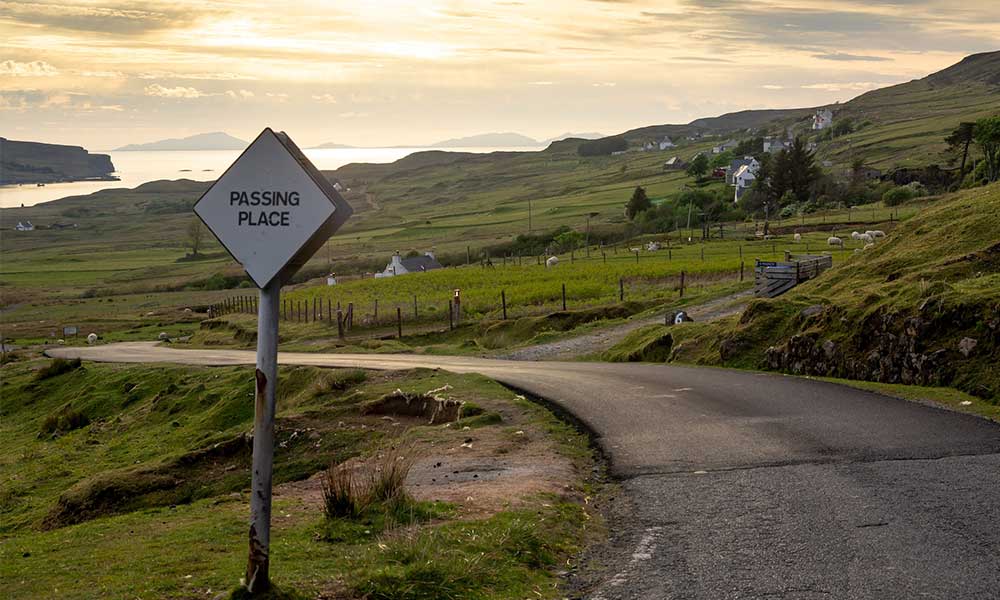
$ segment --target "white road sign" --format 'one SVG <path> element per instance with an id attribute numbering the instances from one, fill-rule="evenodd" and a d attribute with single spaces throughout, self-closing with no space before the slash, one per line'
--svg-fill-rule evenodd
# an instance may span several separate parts
<path id="1" fill-rule="evenodd" d="M 352 210 L 330 183 L 304 155 L 286 134 L 266 128 L 195 204 L 194 211 L 257 285 L 262 288 L 277 276 L 285 283 L 352 214 Z"/>

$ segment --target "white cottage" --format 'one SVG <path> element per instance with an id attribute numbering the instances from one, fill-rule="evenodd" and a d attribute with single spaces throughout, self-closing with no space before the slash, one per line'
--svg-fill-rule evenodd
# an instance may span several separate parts
<path id="1" fill-rule="evenodd" d="M 814 130 L 822 130 L 832 125 L 833 121 L 833 113 L 828 109 L 820 109 L 814 114 L 812 128 Z"/>
<path id="2" fill-rule="evenodd" d="M 756 174 L 750 165 L 742 165 L 734 176 L 734 184 L 736 188 L 734 198 L 734 202 L 739 202 L 742 196 L 753 184 L 756 179 Z"/>
<path id="3" fill-rule="evenodd" d="M 443 268 L 443 267 L 436 259 L 432 252 L 427 252 L 421 256 L 402 258 L 398 252 L 395 253 L 383 272 L 374 274 L 376 278 L 392 277 L 394 276 L 417 272 L 421 272 Z"/>
<path id="4" fill-rule="evenodd" d="M 665 136 L 659 143 L 659 149 L 664 150 L 676 147 L 676 144 L 673 143 L 669 136 Z"/>

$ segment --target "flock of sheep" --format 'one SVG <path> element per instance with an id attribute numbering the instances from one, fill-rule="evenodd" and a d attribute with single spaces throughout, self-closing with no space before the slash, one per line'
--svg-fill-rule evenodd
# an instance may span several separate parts
<path id="1" fill-rule="evenodd" d="M 855 231 L 851 233 L 851 238 L 856 241 L 864 242 L 863 250 L 867 250 L 873 247 L 876 241 L 887 236 L 885 232 L 880 230 L 868 230 L 863 233 Z M 830 236 L 827 240 L 828 246 L 844 247 L 844 242 L 842 238 L 835 236 Z M 802 240 L 800 234 L 795 234 L 795 242 Z M 857 253 L 862 249 L 856 249 Z"/>

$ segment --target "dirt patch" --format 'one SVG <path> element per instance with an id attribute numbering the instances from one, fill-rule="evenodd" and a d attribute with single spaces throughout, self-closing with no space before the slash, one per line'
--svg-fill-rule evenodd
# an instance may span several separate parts
<path id="1" fill-rule="evenodd" d="M 418 393 L 407 393 L 398 389 L 392 393 L 362 406 L 361 411 L 363 415 L 384 415 L 410 417 L 417 417 L 426 419 L 428 424 L 451 422 L 458 420 L 461 416 L 464 402 L 458 400 L 441 397 L 431 392 L 422 394 Z"/>

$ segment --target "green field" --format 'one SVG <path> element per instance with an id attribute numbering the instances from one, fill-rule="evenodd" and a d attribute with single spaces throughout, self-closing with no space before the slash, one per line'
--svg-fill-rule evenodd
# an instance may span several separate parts
<path id="1" fill-rule="evenodd" d="M 586 439 L 542 409 L 483 377 L 423 371 L 388 373 L 282 368 L 276 431 L 275 484 L 271 573 L 282 588 L 312 599 L 319 593 L 353 597 L 438 598 L 440 592 L 463 598 L 558 597 L 556 567 L 563 568 L 598 521 L 588 519 L 581 499 L 590 489 L 584 478 L 593 465 Z M 42 372 L 53 362 L 26 357 L 0 366 L 4 399 L 0 421 L 0 570 L 5 598 L 213 597 L 236 587 L 245 565 L 251 428 L 253 416 L 251 369 L 66 364 L 61 371 Z M 463 498 L 436 502 L 433 484 L 413 509 L 425 516 L 403 527 L 376 516 L 325 518 L 319 484 L 306 479 L 334 462 L 373 460 L 389 446 L 404 448 L 421 464 L 450 461 L 447 450 L 470 438 L 494 446 L 507 460 L 516 461 L 522 448 L 543 448 L 573 473 L 558 494 L 538 492 L 506 503 L 486 503 L 486 486 L 477 489 L 478 503 Z M 420 394 L 447 384 L 449 399 L 464 402 L 467 416 L 448 427 L 390 413 L 367 414 L 366 409 L 397 389 Z"/>

